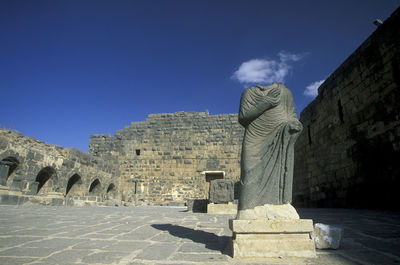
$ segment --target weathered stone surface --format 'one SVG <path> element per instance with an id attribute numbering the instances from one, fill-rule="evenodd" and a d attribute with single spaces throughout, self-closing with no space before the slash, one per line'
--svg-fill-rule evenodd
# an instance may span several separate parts
<path id="1" fill-rule="evenodd" d="M 299 216 L 295 208 L 291 204 L 275 205 L 270 204 L 266 204 L 262 206 L 258 206 L 253 209 L 250 209 L 238 211 L 237 219 L 243 219 L 250 220 L 267 218 L 268 220 L 279 219 L 299 219 Z"/>
<path id="2" fill-rule="evenodd" d="M 137 198 L 137 204 L 156 204 L 163 205 L 170 202 L 185 203 L 188 199 L 205 200 L 209 199 L 210 182 L 202 172 L 217 171 L 224 175 L 224 179 L 238 181 L 240 175 L 239 158 L 244 130 L 238 122 L 238 114 L 210 115 L 206 112 L 176 112 L 178 113 L 150 114 L 144 122 L 133 122 L 122 130 L 118 130 L 115 136 L 105 135 L 90 135 L 89 154 L 108 160 L 113 161 L 118 165 L 120 174 L 118 180 L 118 184 L 120 195 L 119 199 L 129 200 L 133 197 Z M 227 198 L 221 201 L 226 202 Z"/>
<path id="3" fill-rule="evenodd" d="M 317 258 L 291 258 L 283 255 L 279 258 L 238 259 L 230 257 L 226 249 L 228 238 L 231 234 L 228 228 L 229 215 L 214 216 L 184 212 L 184 208 L 151 206 L 143 207 L 48 207 L 36 205 L 18 207 L 1 205 L 0 240 L 0 264 L 23 264 L 27 263 L 51 265 L 56 264 L 87 264 L 94 265 L 103 262 L 107 264 L 168 264 L 217 265 L 282 264 L 306 264 L 310 265 L 341 264 L 398 264 L 400 257 L 398 242 L 400 235 L 398 224 L 400 213 L 384 211 L 333 209 L 301 209 L 300 215 L 311 216 L 317 220 L 323 220 L 327 223 L 335 223 L 349 231 L 343 241 L 343 247 L 338 251 L 317 251 Z M 46 256 L 31 255 L 31 249 L 54 249 Z M 85 259 L 92 254 L 99 253 L 107 254 L 111 252 L 123 253 L 123 255 L 110 255 L 102 261 L 101 256 Z M 156 261 L 147 253 L 152 252 L 163 253 L 164 258 Z M 161 243 L 168 243 L 178 247 L 171 254 Z M 281 240 L 280 234 L 270 234 L 268 239 Z M 144 233 L 139 238 L 132 232 L 140 228 Z M 291 240 L 298 240 L 300 237 L 291 235 Z M 248 236 L 245 234 L 238 234 L 236 238 Z M 136 258 L 141 253 L 146 254 L 140 259 Z M 9 249 L 15 249 L 11 254 Z"/>
<path id="4" fill-rule="evenodd" d="M 237 214 L 237 204 L 230 203 L 224 204 L 219 204 L 209 203 L 207 206 L 207 213 L 210 214 L 233 214 L 233 215 Z"/>
<path id="5" fill-rule="evenodd" d="M 316 248 L 319 249 L 337 249 L 341 246 L 340 245 L 343 235 L 343 229 L 335 226 L 318 223 L 317 222 L 314 226 L 314 231 L 312 234 L 312 239 L 314 240 Z"/>
<path id="6" fill-rule="evenodd" d="M 20 204 L 27 202 L 40 201 L 47 204 L 50 200 L 33 198 L 30 196 L 49 197 L 49 192 L 60 192 L 70 197 L 64 203 L 73 206 L 72 195 L 91 196 L 94 191 L 99 198 L 114 198 L 124 201 L 138 201 L 134 204 L 168 204 L 172 202 L 182 203 L 189 199 L 208 199 L 207 182 L 201 172 L 213 170 L 224 172 L 227 179 L 239 181 L 241 144 L 245 129 L 238 123 L 238 114 L 211 115 L 207 112 L 179 112 L 166 114 L 151 114 L 144 122 L 135 122 L 111 135 L 91 135 L 90 140 L 89 155 L 72 148 L 68 149 L 48 144 L 9 130 L 0 129 L 0 163 L 10 162 L 9 168 L 0 168 L 0 191 L 3 196 L 0 203 Z M 328 78 L 320 88 L 319 95 L 301 114 L 304 130 L 296 144 L 294 191 L 295 202 L 298 206 L 400 208 L 391 194 L 396 194 L 399 185 L 400 133 L 399 125 L 400 109 L 399 89 L 400 85 L 400 55 L 398 27 L 400 14 L 398 9 Z M 90 188 L 97 178 L 101 186 Z M 34 182 L 40 183 L 35 188 Z"/>
<path id="7" fill-rule="evenodd" d="M 290 220 L 270 220 L 266 219 L 248 220 L 235 220 L 231 219 L 229 222 L 230 229 L 236 233 L 311 233 L 314 229 L 312 220 L 308 219 Z"/>
<path id="8" fill-rule="evenodd" d="M 221 179 L 215 179 L 210 182 L 209 201 L 216 204 L 232 202 L 234 199 L 234 182 L 233 180 Z"/>
<path id="9" fill-rule="evenodd" d="M 187 203 L 187 210 L 190 212 L 207 212 L 207 205 L 208 201 L 205 199 L 188 199 L 186 205 Z"/>
<path id="10" fill-rule="evenodd" d="M 23 204 L 27 203 L 31 204 L 38 203 L 48 205 L 62 205 L 66 204 L 73 205 L 72 199 L 76 196 L 81 196 L 89 198 L 96 196 L 96 203 L 102 200 L 103 196 L 113 197 L 116 192 L 116 184 L 112 178 L 119 175 L 118 168 L 112 163 L 104 161 L 100 158 L 88 155 L 76 149 L 68 149 L 44 143 L 33 138 L 28 138 L 15 131 L 0 129 L 0 138 L 2 142 L 7 144 L 6 148 L 0 152 L 0 182 L 3 184 L 1 189 L 2 197 L 0 200 L 0 204 Z"/>
<path id="11" fill-rule="evenodd" d="M 108 206 L 122 206 L 122 202 L 120 200 L 114 199 L 109 200 L 105 201 L 105 205 Z"/>
<path id="12" fill-rule="evenodd" d="M 273 257 L 316 257 L 314 243 L 310 238 L 310 234 L 313 229 L 312 220 L 301 219 L 297 220 L 270 220 L 266 219 L 248 220 L 229 220 L 229 226 L 233 233 L 232 242 L 232 256 L 242 258 Z"/>
<path id="13" fill-rule="evenodd" d="M 233 257 L 236 258 L 243 258 L 276 257 L 274 258 L 283 257 L 316 257 L 315 251 L 315 247 L 313 241 L 309 239 L 296 239 L 283 235 L 282 239 L 264 239 L 259 235 L 254 235 L 254 239 L 247 238 L 243 239 L 239 238 L 232 241 Z"/>
<path id="14" fill-rule="evenodd" d="M 400 9 L 398 9 L 331 74 L 319 88 L 318 96 L 302 111 L 300 121 L 304 124 L 304 129 L 295 146 L 295 175 L 293 188 L 294 205 L 300 207 L 327 207 L 370 208 L 381 209 L 385 208 L 400 209 L 395 196 L 400 185 L 399 161 L 400 157 L 400 131 L 399 127 L 400 107 L 400 44 L 399 26 L 400 22 Z"/>

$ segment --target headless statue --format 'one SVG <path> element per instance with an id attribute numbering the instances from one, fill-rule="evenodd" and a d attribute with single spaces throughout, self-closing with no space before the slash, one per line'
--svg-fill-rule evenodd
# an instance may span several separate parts
<path id="1" fill-rule="evenodd" d="M 260 218 L 253 212 L 256 207 L 267 205 L 280 205 L 289 204 L 293 213 L 298 216 L 294 208 L 290 205 L 292 198 L 293 166 L 294 158 L 294 146 L 295 142 L 302 130 L 302 126 L 297 117 L 293 99 L 291 92 L 282 84 L 275 83 L 269 86 L 256 86 L 247 88 L 242 94 L 240 103 L 239 116 L 239 122 L 245 129 L 245 133 L 242 146 L 241 163 L 241 181 L 240 179 L 238 214 L 237 219 L 249 219 Z"/>

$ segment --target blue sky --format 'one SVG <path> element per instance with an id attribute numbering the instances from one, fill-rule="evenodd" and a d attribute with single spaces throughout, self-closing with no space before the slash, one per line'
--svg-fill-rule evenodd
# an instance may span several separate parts
<path id="1" fill-rule="evenodd" d="M 53 144 L 87 150 L 90 134 L 113 133 L 134 121 L 144 121 L 149 113 L 170 113 L 180 111 L 208 111 L 212 114 L 237 113 L 241 93 L 245 87 L 258 83 L 283 82 L 292 90 L 298 113 L 313 99 L 313 88 L 332 73 L 376 28 L 373 22 L 377 17 L 384 20 L 400 5 L 400 0 L 278 1 L 179 0 L 117 1 L 56 0 L 42 1 L 0 0 L 0 80 L 1 104 L 0 127 L 18 130 L 25 135 Z M 308 95 L 304 93 L 308 86 Z"/>

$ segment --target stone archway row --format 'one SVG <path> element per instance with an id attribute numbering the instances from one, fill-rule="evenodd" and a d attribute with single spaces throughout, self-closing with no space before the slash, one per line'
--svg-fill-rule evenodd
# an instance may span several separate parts
<path id="1" fill-rule="evenodd" d="M 52 166 L 46 166 L 41 168 L 31 181 L 25 180 L 26 184 L 25 186 L 26 194 L 31 195 L 40 195 L 44 196 L 53 193 L 60 193 L 66 197 L 75 195 L 82 196 L 103 196 L 114 197 L 116 192 L 115 184 L 111 182 L 107 185 L 103 186 L 101 182 L 101 177 L 96 177 L 87 184 L 83 180 L 80 173 L 75 171 L 69 174 L 68 182 L 64 185 L 60 183 L 56 169 Z M 17 169 L 23 166 L 23 159 L 17 155 L 9 154 L 0 160 L 0 186 L 13 186 L 15 182 L 20 182 L 19 179 L 12 179 Z"/>
<path id="2" fill-rule="evenodd" d="M 81 174 L 77 172 L 72 173 L 68 179 L 66 184 L 62 185 L 59 184 L 57 174 L 54 168 L 50 167 L 44 167 L 38 174 L 35 180 L 38 186 L 37 194 L 45 194 L 49 192 L 61 192 L 65 196 L 104 196 L 115 192 L 115 184 L 111 182 L 106 185 L 102 185 L 101 178 L 97 177 L 90 181 L 85 183 L 84 179 L 83 179 Z"/>

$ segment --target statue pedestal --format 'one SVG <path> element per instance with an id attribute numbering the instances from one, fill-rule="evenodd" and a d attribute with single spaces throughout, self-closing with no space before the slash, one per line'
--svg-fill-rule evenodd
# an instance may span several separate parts
<path id="1" fill-rule="evenodd" d="M 310 238 L 310 234 L 313 230 L 313 222 L 309 219 L 296 219 L 278 220 L 280 219 L 271 220 L 267 218 L 259 218 L 261 219 L 249 220 L 244 219 L 238 220 L 229 219 L 229 224 L 230 228 L 233 232 L 232 245 L 232 257 L 237 258 L 256 258 L 299 257 L 316 257 L 314 242 Z"/>

